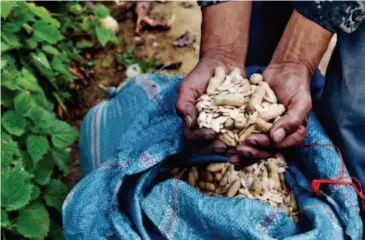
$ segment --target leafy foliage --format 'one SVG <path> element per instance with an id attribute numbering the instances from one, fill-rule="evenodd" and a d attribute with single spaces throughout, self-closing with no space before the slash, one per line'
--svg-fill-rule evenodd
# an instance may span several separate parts
<path id="1" fill-rule="evenodd" d="M 2 187 L 1 196 L 1 226 L 5 231 L 5 235 L 15 236 L 15 239 L 42 239 L 47 238 L 62 239 L 62 225 L 60 221 L 60 212 L 63 201 L 68 192 L 68 188 L 59 178 L 69 173 L 71 157 L 67 148 L 76 141 L 77 134 L 71 125 L 60 120 L 54 112 L 56 106 L 61 106 L 66 109 L 66 103 L 71 95 L 69 93 L 73 81 L 77 79 L 69 70 L 72 62 L 83 62 L 82 51 L 87 48 L 105 46 L 110 43 L 117 44 L 117 39 L 114 33 L 102 27 L 99 20 L 109 15 L 109 10 L 102 5 L 96 5 L 94 12 L 76 2 L 59 2 L 59 12 L 52 14 L 44 7 L 39 5 L 45 2 L 1 1 L 1 105 L 2 111 L 1 126 L 1 173 Z M 72 38 L 72 34 L 81 34 L 82 38 Z"/>
<path id="2" fill-rule="evenodd" d="M 39 238 L 43 239 L 46 236 L 50 229 L 50 220 L 49 216 L 45 207 L 42 203 L 38 202 L 34 202 L 19 211 L 19 214 L 16 220 L 17 229 L 18 233 L 22 234 L 24 237 L 31 238 Z"/>

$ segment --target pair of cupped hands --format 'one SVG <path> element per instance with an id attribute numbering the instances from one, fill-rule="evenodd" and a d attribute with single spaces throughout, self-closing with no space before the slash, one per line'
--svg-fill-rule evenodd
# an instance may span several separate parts
<path id="1" fill-rule="evenodd" d="M 310 70 L 305 64 L 295 63 L 270 63 L 263 73 L 264 80 L 268 83 L 275 93 L 279 102 L 286 106 L 287 111 L 273 126 L 269 133 L 265 134 L 260 134 L 256 133 L 251 135 L 242 143 L 235 148 L 228 147 L 225 143 L 216 138 L 216 134 L 212 129 L 198 128 L 197 123 L 198 113 L 195 106 L 197 99 L 205 92 L 210 79 L 214 74 L 216 67 L 223 66 L 228 73 L 237 67 L 242 69 L 242 77 L 247 78 L 243 64 L 232 59 L 229 56 L 219 53 L 204 55 L 195 67 L 180 85 L 179 94 L 176 106 L 178 111 L 183 118 L 184 122 L 183 130 L 186 138 L 194 142 L 196 146 L 199 146 L 202 152 L 210 152 L 214 153 L 225 154 L 229 156 L 229 161 L 234 164 L 246 164 L 255 160 L 270 157 L 283 148 L 287 148 L 301 143 L 305 138 L 307 134 L 307 117 L 312 105 L 310 93 L 310 83 L 312 75 Z"/>

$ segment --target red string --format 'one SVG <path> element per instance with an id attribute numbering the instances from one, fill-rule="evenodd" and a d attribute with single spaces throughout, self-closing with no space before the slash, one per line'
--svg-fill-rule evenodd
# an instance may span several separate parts
<path id="1" fill-rule="evenodd" d="M 323 184 L 345 185 L 349 185 L 353 187 L 357 194 L 360 198 L 362 203 L 362 209 L 365 210 L 365 196 L 362 191 L 361 183 L 360 182 L 357 178 L 353 177 L 346 177 L 345 174 L 345 165 L 342 154 L 338 147 L 332 144 L 324 144 L 315 143 L 311 144 L 303 144 L 296 146 L 300 148 L 317 146 L 326 147 L 332 147 L 336 149 L 336 150 L 339 154 L 341 161 L 341 172 L 339 176 L 337 178 L 333 179 L 316 179 L 312 180 L 311 184 L 311 188 L 314 193 L 319 194 L 320 185 Z M 354 183 L 356 181 L 357 185 Z M 353 181 L 350 180 L 352 179 Z"/>

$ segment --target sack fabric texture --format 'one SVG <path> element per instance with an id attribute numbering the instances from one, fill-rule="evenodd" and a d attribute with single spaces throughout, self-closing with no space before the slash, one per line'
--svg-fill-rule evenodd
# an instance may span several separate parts
<path id="1" fill-rule="evenodd" d="M 175 110 L 175 106 L 181 77 L 158 74 L 149 74 L 130 79 L 117 91 L 112 92 L 110 99 L 94 106 L 86 116 L 80 131 L 79 149 L 81 169 L 84 177 L 70 192 L 63 205 L 63 219 L 65 238 L 70 239 L 289 239 L 319 239 L 323 240 L 344 239 L 361 239 L 363 230 L 359 212 L 358 198 L 352 187 L 341 185 L 326 185 L 319 196 L 311 192 L 310 181 L 315 178 L 330 179 L 338 177 L 341 170 L 341 160 L 335 149 L 330 147 L 319 147 L 299 148 L 289 152 L 286 156 L 289 163 L 289 168 L 285 175 L 289 186 L 293 189 L 300 209 L 300 219 L 297 225 L 282 210 L 249 198 L 230 198 L 206 196 L 185 182 L 177 179 L 162 179 L 158 177 L 168 161 L 168 157 L 189 149 L 189 143 L 184 138 L 182 131 L 182 121 Z M 308 123 L 308 135 L 304 143 L 331 143 L 317 119 L 316 115 L 312 111 Z M 204 162 L 227 161 L 227 158 L 219 155 L 198 155 L 190 156 L 188 164 L 195 164 Z M 263 68 L 251 67 L 245 70 L 248 75 L 257 72 L 261 72 Z M 318 73 L 315 76 L 320 84 L 323 77 Z M 314 89 L 314 94 L 320 94 Z"/>

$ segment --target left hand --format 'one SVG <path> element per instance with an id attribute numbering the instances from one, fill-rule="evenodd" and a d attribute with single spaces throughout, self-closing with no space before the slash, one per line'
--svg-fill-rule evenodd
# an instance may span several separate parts
<path id="1" fill-rule="evenodd" d="M 310 91 L 310 83 L 312 76 L 310 69 L 305 64 L 291 63 L 271 63 L 266 69 L 263 74 L 265 80 L 275 92 L 279 102 L 286 106 L 287 111 L 284 116 L 274 124 L 269 134 L 253 134 L 236 148 L 236 153 L 230 157 L 230 162 L 238 164 L 241 161 L 248 161 L 248 159 L 256 159 L 267 158 L 273 155 L 277 149 L 284 148 L 296 145 L 302 142 L 305 138 L 307 134 L 307 127 L 306 125 L 307 117 L 312 106 Z"/>

